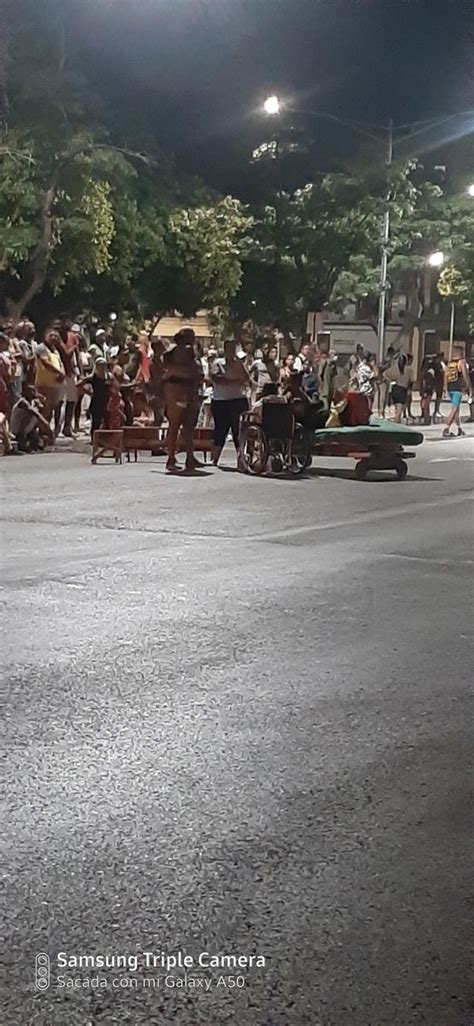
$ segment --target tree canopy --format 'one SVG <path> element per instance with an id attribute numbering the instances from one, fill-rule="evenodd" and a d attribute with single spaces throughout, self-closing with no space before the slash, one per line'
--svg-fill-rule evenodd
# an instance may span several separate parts
<path id="1" fill-rule="evenodd" d="M 19 61 L 20 50 L 25 47 L 24 30 L 11 25 L 7 64 L 3 63 L 3 127 L 0 138 L 0 284 L 6 312 L 17 319 L 42 296 L 60 303 L 73 295 L 100 311 L 126 307 L 141 312 L 164 312 L 177 308 L 190 315 L 200 307 L 225 306 L 240 284 L 239 243 L 248 221 L 237 199 L 215 197 L 200 183 L 180 179 L 170 160 L 157 152 L 137 152 L 112 132 L 100 104 L 70 65 L 63 22 L 42 26 L 42 35 L 28 34 L 28 63 Z"/>
<path id="2" fill-rule="evenodd" d="M 445 252 L 446 264 L 439 275 L 438 290 L 441 296 L 457 301 L 465 308 L 466 316 L 470 330 L 474 333 L 474 201 L 465 188 L 460 198 L 452 201 L 450 205 L 450 233 L 447 239 Z"/>
<path id="3" fill-rule="evenodd" d="M 430 251 L 441 249 L 447 256 L 439 282 L 440 295 L 458 298 L 474 324 L 473 264 L 474 200 L 452 196 L 428 180 L 413 161 L 388 169 L 378 160 L 348 171 L 316 175 L 304 185 L 309 164 L 304 135 L 294 128 L 263 144 L 253 155 L 259 200 L 247 208 L 236 198 L 215 196 L 202 182 L 186 179 L 153 139 L 123 138 L 118 111 L 108 111 L 75 64 L 68 41 L 65 5 L 49 6 L 49 20 L 42 0 L 7 0 L 0 57 L 0 290 L 3 312 L 17 319 L 38 309 L 85 307 L 102 316 L 115 309 L 149 317 L 176 310 L 190 316 L 199 308 L 231 313 L 234 322 L 251 319 L 266 327 L 301 333 L 307 313 L 362 300 L 374 315 L 379 294 L 381 225 L 387 203 L 390 213 L 388 264 L 389 296 L 403 291 L 409 302 L 404 328 L 408 332 L 423 311 L 423 279 Z"/>

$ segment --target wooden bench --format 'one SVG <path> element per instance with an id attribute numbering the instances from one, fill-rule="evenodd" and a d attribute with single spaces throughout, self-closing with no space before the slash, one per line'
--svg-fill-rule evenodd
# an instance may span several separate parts
<path id="1" fill-rule="evenodd" d="M 151 455 L 162 455 L 166 454 L 166 448 L 165 443 L 166 431 L 161 427 L 151 427 L 136 425 L 123 428 L 124 444 L 124 450 L 128 461 L 130 461 L 130 455 L 134 452 L 134 461 L 137 462 L 139 451 L 149 451 Z"/>
<path id="2" fill-rule="evenodd" d="M 148 451 L 152 455 L 166 455 L 166 441 L 167 427 L 151 427 L 135 425 L 123 428 L 123 445 L 127 460 L 130 461 L 130 454 L 134 452 L 134 459 L 137 463 L 138 451 Z M 203 452 L 205 460 L 211 454 L 213 447 L 214 432 L 212 428 L 195 428 L 193 435 L 195 452 Z M 178 439 L 178 452 L 184 451 L 181 439 Z"/>
<path id="3" fill-rule="evenodd" d="M 116 463 L 122 463 L 122 458 L 124 450 L 124 437 L 122 429 L 116 430 L 111 430 L 99 429 L 94 432 L 92 446 L 92 452 L 91 463 L 96 464 L 99 458 L 106 457 L 110 457 L 114 458 Z"/>
<path id="4" fill-rule="evenodd" d="M 193 444 L 195 452 L 203 452 L 205 461 L 206 461 L 209 453 L 209 457 L 212 452 L 214 444 L 214 432 L 213 428 L 195 428 L 193 434 Z M 181 440 L 179 440 L 178 449 L 179 452 L 183 452 L 184 450 Z"/>

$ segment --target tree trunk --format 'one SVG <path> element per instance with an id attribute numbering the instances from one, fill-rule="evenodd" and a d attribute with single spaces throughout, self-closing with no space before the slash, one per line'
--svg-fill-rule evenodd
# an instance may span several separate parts
<path id="1" fill-rule="evenodd" d="M 422 289 L 422 284 L 417 277 L 409 294 L 408 303 L 408 310 L 398 333 L 392 344 L 396 350 L 406 349 L 410 350 L 414 327 L 419 325 L 424 313 L 424 303 Z"/>
<path id="2" fill-rule="evenodd" d="M 29 304 L 45 284 L 49 260 L 52 236 L 52 212 L 57 190 L 57 172 L 55 172 L 44 195 L 41 209 L 40 222 L 40 237 L 30 265 L 30 282 L 18 301 L 13 301 L 7 297 L 6 304 L 9 315 L 16 324 L 21 319 Z"/>
<path id="3" fill-rule="evenodd" d="M 153 336 L 154 332 L 160 321 L 163 317 L 165 315 L 165 311 L 160 311 L 162 312 L 155 313 L 155 315 L 152 327 L 150 332 L 150 336 Z"/>
<path id="4" fill-rule="evenodd" d="M 286 351 L 286 355 L 291 354 L 295 355 L 295 349 L 293 341 L 290 330 L 287 328 L 283 328 L 282 332 L 284 340 L 284 344 Z"/>
<path id="5" fill-rule="evenodd" d="M 0 122 L 7 122 L 9 113 L 9 102 L 7 84 L 7 70 L 8 56 L 7 51 L 8 45 L 7 38 L 0 33 Z"/>

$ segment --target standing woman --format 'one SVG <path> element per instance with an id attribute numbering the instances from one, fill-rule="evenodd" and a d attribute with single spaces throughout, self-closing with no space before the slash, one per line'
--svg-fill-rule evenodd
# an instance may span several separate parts
<path id="1" fill-rule="evenodd" d="M 407 360 L 407 367 L 411 369 L 412 375 L 412 379 L 408 387 L 407 403 L 405 409 L 405 418 L 408 423 L 415 423 L 411 406 L 412 406 L 413 388 L 415 381 L 415 376 L 413 368 L 413 355 L 408 353 Z"/>
<path id="2" fill-rule="evenodd" d="M 9 390 L 12 374 L 11 364 L 9 354 L 9 337 L 0 331 L 0 437 L 3 447 L 3 454 L 6 455 L 12 452 L 12 447 L 9 429 L 9 420 L 11 413 L 11 399 Z"/>
<path id="3" fill-rule="evenodd" d="M 150 363 L 149 394 L 153 411 L 154 425 L 159 427 L 163 421 L 164 413 L 163 381 L 164 375 L 164 367 L 162 358 L 165 350 L 164 344 L 162 338 L 154 337 L 151 342 L 152 353 Z"/>
<path id="4" fill-rule="evenodd" d="M 201 410 L 202 418 L 202 422 L 201 426 L 206 429 L 213 428 L 212 410 L 213 386 L 211 376 L 211 368 L 214 361 L 218 357 L 218 352 L 214 346 L 210 346 L 207 354 L 200 357 L 201 364 L 204 377 L 202 392 L 202 405 Z"/>
<path id="5" fill-rule="evenodd" d="M 193 433 L 200 406 L 199 391 L 203 376 L 201 365 L 196 361 L 194 348 L 195 344 L 195 332 L 190 328 L 183 328 L 174 337 L 175 346 L 163 355 L 164 373 L 164 397 L 169 425 L 166 444 L 168 453 L 166 468 L 168 472 L 176 472 L 179 468 L 176 458 L 179 433 L 181 429 L 186 455 L 186 470 L 190 471 L 202 465 L 195 458 L 193 446 Z"/>
<path id="6" fill-rule="evenodd" d="M 38 346 L 36 353 L 36 366 L 35 387 L 45 401 L 43 415 L 49 424 L 52 415 L 54 415 L 55 434 L 59 429 L 62 399 L 66 374 L 59 352 L 60 335 L 56 330 L 51 329 L 45 333 L 44 343 Z"/>
<path id="7" fill-rule="evenodd" d="M 403 413 L 407 403 L 410 389 L 412 389 L 414 382 L 413 368 L 409 364 L 406 355 L 401 353 L 397 362 L 384 372 L 384 379 L 388 382 L 392 382 L 392 400 L 395 406 L 395 423 L 401 423 Z"/>
<path id="8" fill-rule="evenodd" d="M 425 426 L 431 425 L 431 403 L 435 389 L 435 371 L 433 363 L 433 357 L 430 355 L 424 357 L 420 371 L 420 398 L 422 419 Z"/>
<path id="9" fill-rule="evenodd" d="M 104 426 L 106 419 L 108 396 L 108 381 L 107 360 L 103 357 L 98 357 L 95 361 L 95 368 L 93 373 L 81 383 L 84 391 L 91 396 L 90 407 L 89 407 L 91 419 L 91 439 L 93 443 L 94 432 L 101 429 Z"/>
<path id="10" fill-rule="evenodd" d="M 295 358 L 293 354 L 288 354 L 284 359 L 280 371 L 280 382 L 282 386 L 286 386 L 290 378 L 295 362 Z"/>
<path id="11" fill-rule="evenodd" d="M 373 383 L 374 389 L 372 401 L 372 412 L 376 409 L 380 415 L 382 400 L 382 388 L 386 387 L 383 381 L 383 374 L 379 365 L 375 354 L 370 354 L 369 361 L 371 367 L 374 374 Z"/>
<path id="12" fill-rule="evenodd" d="M 3 331 L 0 335 L 0 375 L 1 401 L 1 412 L 9 419 L 14 402 L 12 391 L 12 384 L 14 373 L 14 367 L 10 352 L 10 339 Z"/>
<path id="13" fill-rule="evenodd" d="M 365 395 L 368 401 L 370 411 L 372 411 L 375 392 L 375 387 L 376 371 L 373 364 L 371 354 L 364 351 L 357 367 L 357 381 L 359 394 Z"/>
<path id="14" fill-rule="evenodd" d="M 214 438 L 213 463 L 217 467 L 229 430 L 231 432 L 239 464 L 239 424 L 241 414 L 248 410 L 248 403 L 247 394 L 249 383 L 249 375 L 242 360 L 237 357 L 235 340 L 227 340 L 224 345 L 224 357 L 214 360 L 210 371 L 214 389 L 213 398 L 211 406 L 214 423 Z"/>
<path id="15" fill-rule="evenodd" d="M 140 331 L 138 337 L 137 348 L 135 356 L 136 370 L 135 374 L 130 374 L 127 366 L 127 372 L 131 379 L 132 384 L 136 385 L 133 397 L 134 416 L 138 417 L 150 415 L 149 405 L 148 401 L 150 376 L 149 338 L 146 331 Z"/>
<path id="16" fill-rule="evenodd" d="M 269 346 L 267 342 L 262 348 L 261 357 L 256 357 L 250 368 L 250 376 L 256 387 L 256 394 L 258 399 L 261 395 L 264 387 L 269 384 L 277 383 L 279 380 L 280 371 L 277 359 L 277 350 L 276 346 Z"/>
<path id="17" fill-rule="evenodd" d="M 150 380 L 150 359 L 149 355 L 150 349 L 149 337 L 146 331 L 140 331 L 138 338 L 138 368 L 134 383 L 147 385 Z"/>
<path id="18" fill-rule="evenodd" d="M 337 365 L 337 353 L 333 350 L 329 350 L 327 357 L 323 360 L 319 366 L 319 396 L 326 410 L 330 411 L 336 389 Z"/>
<path id="19" fill-rule="evenodd" d="M 65 410 L 63 430 L 63 436 L 72 437 L 72 423 L 78 396 L 77 381 L 79 377 L 78 349 L 80 330 L 79 325 L 74 325 L 76 331 L 65 327 L 59 333 L 59 340 L 58 347 L 65 372 L 64 394 L 65 402 Z"/>
<path id="20" fill-rule="evenodd" d="M 79 380 L 77 384 L 78 392 L 78 397 L 75 408 L 74 415 L 74 431 L 79 434 L 84 394 L 79 382 L 93 373 L 94 367 L 94 362 L 92 357 L 88 350 L 87 342 L 84 336 L 80 335 L 78 339 L 78 348 L 77 357 L 79 372 Z"/>
<path id="21" fill-rule="evenodd" d="M 447 366 L 443 359 L 442 354 L 435 354 L 433 360 L 433 366 L 435 382 L 435 406 L 433 418 L 434 423 L 441 419 L 441 404 L 446 385 L 446 374 Z"/>
<path id="22" fill-rule="evenodd" d="M 391 382 L 387 381 L 385 377 L 385 371 L 390 370 L 395 357 L 395 351 L 393 346 L 389 346 L 387 350 L 386 357 L 379 365 L 379 378 L 378 411 L 378 416 L 384 419 L 386 410 L 391 404 Z"/>

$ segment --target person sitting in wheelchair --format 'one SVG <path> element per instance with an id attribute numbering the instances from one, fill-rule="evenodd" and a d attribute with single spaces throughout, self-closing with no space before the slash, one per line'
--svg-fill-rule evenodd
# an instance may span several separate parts
<path id="1" fill-rule="evenodd" d="M 284 396 L 286 400 L 292 403 L 294 413 L 296 422 L 300 424 L 307 430 L 313 430 L 317 428 L 324 428 L 328 415 L 328 411 L 322 402 L 317 398 L 311 400 L 303 388 L 303 372 L 297 372 L 291 373 L 285 384 Z"/>
<path id="2" fill-rule="evenodd" d="M 279 384 L 271 382 L 264 385 L 257 401 L 252 406 L 250 411 L 252 422 L 262 424 L 264 404 L 286 404 L 287 400 L 285 396 L 281 394 Z"/>

